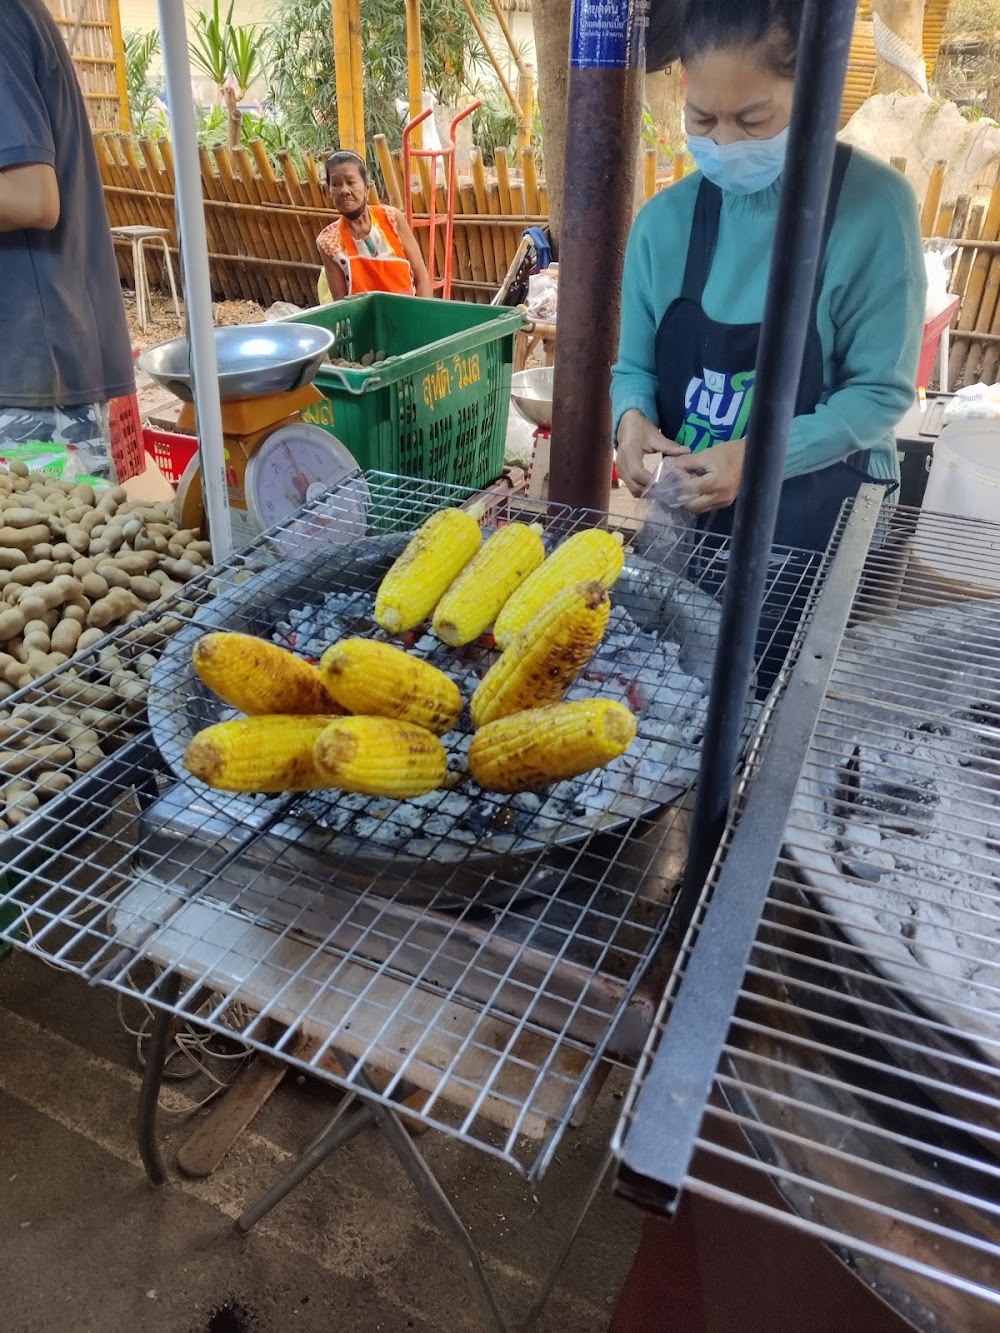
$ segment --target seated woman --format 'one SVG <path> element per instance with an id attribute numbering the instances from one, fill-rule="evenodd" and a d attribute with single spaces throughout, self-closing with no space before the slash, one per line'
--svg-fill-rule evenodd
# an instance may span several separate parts
<path id="1" fill-rule="evenodd" d="M 331 198 L 340 217 L 319 234 L 316 242 L 325 268 L 318 285 L 319 301 L 323 304 L 366 292 L 386 292 L 431 298 L 432 289 L 430 277 L 414 235 L 400 210 L 368 203 L 369 183 L 365 163 L 359 155 L 347 150 L 333 153 L 326 162 L 327 180 Z"/>

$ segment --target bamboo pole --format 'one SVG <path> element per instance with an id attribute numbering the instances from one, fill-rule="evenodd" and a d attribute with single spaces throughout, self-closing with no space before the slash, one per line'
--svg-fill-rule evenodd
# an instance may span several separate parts
<path id="1" fill-rule="evenodd" d="M 673 167 L 673 181 L 675 183 L 683 179 L 686 173 L 687 163 L 687 158 L 684 152 L 674 154 Z"/>
<path id="2" fill-rule="evenodd" d="M 935 222 L 940 205 L 948 163 L 944 160 L 937 160 L 934 165 L 930 174 L 927 191 L 921 216 L 921 233 L 925 238 L 933 235 Z"/>
<path id="3" fill-rule="evenodd" d="M 111 29 L 111 44 L 114 55 L 115 77 L 119 109 L 119 128 L 126 133 L 131 132 L 130 109 L 124 53 L 124 42 L 121 21 L 119 0 L 109 0 L 108 12 Z"/>
<path id="4" fill-rule="evenodd" d="M 280 238 L 285 252 L 290 259 L 308 260 L 313 257 L 302 252 L 301 236 L 290 214 L 286 214 L 279 206 L 271 212 L 272 226 Z M 274 175 L 271 163 L 263 143 L 259 139 L 251 142 L 250 152 L 257 170 L 257 178 L 273 204 L 279 204 L 280 196 L 277 179 Z M 311 291 L 301 276 L 293 273 L 292 278 L 300 293 L 298 300 L 303 300 L 310 306 L 317 295 L 314 287 Z"/>
<path id="5" fill-rule="evenodd" d="M 467 230 L 473 277 L 476 282 L 485 284 L 488 280 L 484 247 L 484 237 L 480 228 L 476 227 Z M 471 182 L 464 182 L 459 185 L 459 193 L 462 203 L 463 213 L 470 215 L 478 214 L 479 204 L 474 187 Z"/>
<path id="6" fill-rule="evenodd" d="M 522 174 L 524 183 L 525 209 L 527 213 L 537 217 L 540 213 L 539 200 L 539 191 L 536 159 L 533 149 L 527 148 L 521 151 L 520 155 Z"/>
<path id="7" fill-rule="evenodd" d="M 453 275 L 453 287 L 466 285 L 472 280 L 473 276 L 469 236 L 466 228 L 461 224 L 464 213 L 464 202 L 461 195 L 461 191 L 456 184 L 454 203 L 455 212 L 454 247 L 455 271 Z"/>
<path id="8" fill-rule="evenodd" d="M 495 18 L 506 41 L 518 72 L 522 76 L 528 72 L 531 68 L 523 59 L 498 0 L 489 0 Z"/>
<path id="9" fill-rule="evenodd" d="M 334 42 L 334 52 L 339 144 L 341 148 L 357 151 L 355 147 L 355 138 L 352 61 L 352 49 L 350 27 L 350 0 L 331 0 Z"/>
<path id="10" fill-rule="evenodd" d="M 533 134 L 534 93 L 534 75 L 530 66 L 519 72 L 517 96 L 523 115 L 518 124 L 517 147 L 518 152 L 531 146 Z"/>
<path id="11" fill-rule="evenodd" d="M 390 205 L 401 210 L 405 208 L 405 201 L 399 187 L 399 182 L 392 156 L 389 149 L 387 140 L 384 135 L 379 134 L 374 137 L 374 145 L 385 185 L 388 201 Z"/>
<path id="12" fill-rule="evenodd" d="M 657 179 L 658 153 L 656 148 L 649 146 L 644 151 L 644 196 L 647 202 L 653 198 L 657 191 Z"/>
<path id="13" fill-rule="evenodd" d="M 360 0 L 347 0 L 348 6 L 350 53 L 351 65 L 351 93 L 353 110 L 354 140 L 350 147 L 364 159 L 366 158 L 366 139 L 364 105 L 364 65 L 360 10 Z"/>
<path id="14" fill-rule="evenodd" d="M 472 158 L 472 182 L 476 203 L 477 212 L 483 214 L 492 213 L 484 165 L 481 152 L 473 149 Z M 483 254 L 487 281 L 497 284 L 502 280 L 503 272 L 497 273 L 496 256 L 492 236 L 488 233 L 482 237 Z"/>
<path id="15" fill-rule="evenodd" d="M 325 192 L 318 165 L 312 153 L 306 153 L 302 156 L 306 179 L 305 184 L 313 207 L 324 209 L 328 208 L 328 197 Z"/>
<path id="16" fill-rule="evenodd" d="M 966 295 L 961 312 L 953 345 L 949 377 L 950 383 L 966 382 L 967 363 L 972 359 L 972 350 L 969 336 L 979 325 L 991 273 L 994 267 L 994 257 L 987 253 L 979 253 L 973 261 L 966 289 Z M 994 186 L 980 234 L 982 239 L 989 241 L 1000 239 L 1000 186 Z M 995 304 L 997 292 L 993 290 L 992 297 Z M 992 319 L 993 309 L 990 308 L 988 318 Z"/>
<path id="17" fill-rule="evenodd" d="M 499 196 L 499 211 L 506 218 L 514 215 L 507 150 L 501 147 L 496 150 L 496 162 L 497 184 Z M 510 224 L 501 227 L 503 248 L 505 254 L 507 269 L 513 262 L 521 239 Z"/>
<path id="18" fill-rule="evenodd" d="M 501 64 L 494 53 L 481 22 L 472 5 L 471 0 L 463 0 L 463 5 L 480 41 L 517 118 L 520 124 L 525 120 L 525 114 Z"/>
<path id="19" fill-rule="evenodd" d="M 423 75 L 423 57 L 420 0 L 406 0 L 407 57 L 408 67 L 408 96 L 409 120 L 414 120 L 421 114 L 423 107 L 422 79 Z M 411 134 L 412 147 L 419 150 L 423 147 L 423 127 L 419 125 Z"/>

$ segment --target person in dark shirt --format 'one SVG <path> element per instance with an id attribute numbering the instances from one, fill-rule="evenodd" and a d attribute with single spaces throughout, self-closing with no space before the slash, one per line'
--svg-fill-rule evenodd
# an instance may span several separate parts
<path id="1" fill-rule="evenodd" d="M 133 363 L 112 240 L 85 104 L 66 45 L 42 0 L 5 0 L 0 43 L 0 446 L 34 440 L 73 444 L 88 450 L 103 472 L 109 468 L 108 401 L 134 392 Z"/>

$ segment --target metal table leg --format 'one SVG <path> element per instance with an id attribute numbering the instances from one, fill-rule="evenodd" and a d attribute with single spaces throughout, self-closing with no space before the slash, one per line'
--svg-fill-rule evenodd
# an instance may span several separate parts
<path id="1" fill-rule="evenodd" d="M 323 1130 L 283 1177 L 255 1203 L 249 1206 L 234 1223 L 235 1228 L 242 1233 L 246 1233 L 335 1151 L 347 1143 L 375 1122 L 371 1108 L 366 1105 L 354 1107 L 357 1098 L 350 1093 L 343 1100 Z"/>
<path id="2" fill-rule="evenodd" d="M 530 1333 L 537 1323 L 587 1214 L 614 1159 L 613 1155 L 609 1148 L 602 1157 L 594 1174 L 562 1239 L 560 1246 L 546 1275 L 519 1329 L 519 1333 Z"/>
<path id="3" fill-rule="evenodd" d="M 480 1304 L 492 1328 L 499 1333 L 506 1333 L 507 1327 L 474 1242 L 444 1191 L 419 1152 L 398 1114 L 379 1103 L 371 1103 L 371 1109 L 377 1125 L 398 1158 L 428 1211 L 449 1238 L 463 1259 L 463 1274 L 470 1289 Z M 355 1072 L 356 1080 L 374 1093 L 376 1089 L 362 1069 Z M 350 1069 L 355 1062 L 348 1056 L 335 1052 L 344 1069 Z"/>
<path id="4" fill-rule="evenodd" d="M 174 1019 L 171 1009 L 176 1005 L 180 992 L 181 976 L 170 970 L 161 977 L 157 990 L 156 1001 L 157 1006 L 150 1036 L 138 1105 L 138 1124 L 137 1128 L 139 1152 L 150 1183 L 156 1186 L 162 1185 L 168 1178 L 157 1139 L 157 1116 L 158 1102 Z"/>

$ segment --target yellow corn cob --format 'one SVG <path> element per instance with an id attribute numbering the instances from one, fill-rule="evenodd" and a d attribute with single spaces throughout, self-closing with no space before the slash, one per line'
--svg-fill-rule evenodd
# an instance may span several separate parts
<path id="1" fill-rule="evenodd" d="M 332 785 L 318 773 L 314 759 L 314 747 L 323 730 L 332 721 L 330 716 L 265 716 L 231 720 L 211 726 L 198 733 L 189 744 L 185 756 L 185 767 L 197 778 L 211 787 L 227 791 L 273 793 L 318 790 Z"/>
<path id="2" fill-rule="evenodd" d="M 475 512 L 452 508 L 436 512 L 425 522 L 387 573 L 378 590 L 375 609 L 376 620 L 383 629 L 394 634 L 408 631 L 426 619 L 457 576 L 479 550 L 483 536 Z"/>
<path id="3" fill-rule="evenodd" d="M 249 715 L 290 714 L 302 715 L 326 713 L 338 716 L 342 711 L 327 692 L 317 668 L 276 645 L 252 636 L 236 633 L 215 632 L 207 634 L 194 646 L 192 657 L 194 669 L 202 681 L 223 701 Z"/>
<path id="4" fill-rule="evenodd" d="M 476 639 L 490 626 L 518 586 L 543 563 L 546 554 L 538 529 L 518 523 L 511 523 L 494 533 L 441 599 L 434 614 L 433 629 L 440 641 L 454 647 L 465 645 Z"/>
<path id="5" fill-rule="evenodd" d="M 473 724 L 477 728 L 506 716 L 559 701 L 600 643 L 608 622 L 611 601 L 600 582 L 590 581 L 564 589 L 517 635 L 483 679 L 473 696 L 470 707 Z"/>
<path id="6" fill-rule="evenodd" d="M 596 699 L 556 704 L 519 713 L 491 723 L 475 734 L 469 752 L 469 770 L 475 781 L 486 790 L 508 793 L 536 790 L 604 766 L 625 752 L 636 735 L 636 719 L 624 705 L 610 700 Z"/>
<path id="7" fill-rule="evenodd" d="M 565 541 L 517 588 L 496 618 L 494 636 L 499 647 L 505 650 L 518 633 L 561 591 L 582 581 L 597 580 L 606 590 L 611 588 L 623 570 L 624 556 L 620 535 L 613 535 L 601 529 L 589 529 L 572 535 Z"/>
<path id="8" fill-rule="evenodd" d="M 329 694 L 349 713 L 406 720 L 437 734 L 443 734 L 454 727 L 461 712 L 462 700 L 457 685 L 435 667 L 391 645 L 370 640 L 356 638 L 345 640 L 328 649 L 321 660 L 320 671 Z"/>
<path id="9" fill-rule="evenodd" d="M 408 722 L 378 717 L 351 717 L 334 720 L 322 732 L 316 742 L 314 754 L 317 768 L 331 785 L 348 792 L 401 799 L 424 795 L 441 786 L 447 773 L 447 757 L 441 742 L 427 730 Z"/>

